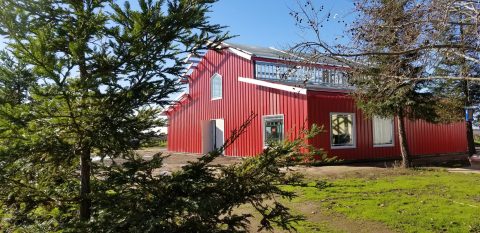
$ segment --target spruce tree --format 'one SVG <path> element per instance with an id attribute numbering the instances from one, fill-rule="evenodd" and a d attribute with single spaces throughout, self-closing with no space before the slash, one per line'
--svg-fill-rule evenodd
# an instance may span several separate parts
<path id="1" fill-rule="evenodd" d="M 152 139 L 151 129 L 164 124 L 159 118 L 162 107 L 170 103 L 167 96 L 178 91 L 180 87 L 177 77 L 183 74 L 185 56 L 207 49 L 219 51 L 218 44 L 230 37 L 220 25 L 210 23 L 207 14 L 214 0 L 138 0 L 138 7 L 131 7 L 127 0 L 122 6 L 111 0 L 0 0 L 0 32 L 7 42 L 7 47 L 0 57 L 0 213 L 0 226 L 4 231 L 44 232 L 246 232 L 252 213 L 235 213 L 234 209 L 246 203 L 262 216 L 261 229 L 273 230 L 273 223 L 285 229 L 292 229 L 291 223 L 301 218 L 290 214 L 288 209 L 275 199 L 279 197 L 291 198 L 295 194 L 279 189 L 278 184 L 299 181 L 298 177 L 289 178 L 280 167 L 288 164 L 288 159 L 305 140 L 297 140 L 265 150 L 262 157 L 226 168 L 213 169 L 208 165 L 243 132 L 256 115 L 252 114 L 231 136 L 224 147 L 210 153 L 172 174 L 159 173 L 164 158 L 160 153 L 147 161 L 136 153 L 137 141 Z M 99 162 L 92 162 L 92 157 L 100 158 Z"/>
<path id="2" fill-rule="evenodd" d="M 2 105 L 2 116 L 6 119 L 14 118 L 18 125 L 6 120 L 2 126 L 2 154 L 15 162 L 10 164 L 8 171 L 14 171 L 13 167 L 26 169 L 20 175 L 33 177 L 48 190 L 59 182 L 70 181 L 65 189 L 73 189 L 76 185 L 71 178 L 76 176 L 76 168 L 80 165 L 80 218 L 87 221 L 91 215 L 91 179 L 92 175 L 91 155 L 117 157 L 129 151 L 133 146 L 130 139 L 146 137 L 144 130 L 157 126 L 159 109 L 153 105 L 165 105 L 167 97 L 178 89 L 178 84 L 167 75 L 179 75 L 182 68 L 181 54 L 194 53 L 211 41 L 217 42 L 226 38 L 226 34 L 221 34 L 221 26 L 209 23 L 205 15 L 212 1 L 139 1 L 139 10 L 132 9 L 127 1 L 123 7 L 109 1 L 96 0 L 74 1 L 0 1 L 0 31 L 8 41 L 8 51 L 32 73 L 13 75 L 2 71 L 2 79 L 7 80 L 34 76 L 33 82 L 20 84 L 29 97 Z M 12 91 L 3 88 L 3 98 L 11 98 Z M 52 180 L 52 174 L 59 177 Z M 49 198 L 56 197 L 52 192 Z M 27 166 L 34 160 L 33 166 Z"/>

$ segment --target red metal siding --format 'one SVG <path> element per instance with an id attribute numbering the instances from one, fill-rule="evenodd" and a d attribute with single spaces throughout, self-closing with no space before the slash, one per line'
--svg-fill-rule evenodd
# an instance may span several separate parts
<path id="1" fill-rule="evenodd" d="M 407 124 L 407 137 L 411 154 L 417 155 L 435 155 L 453 153 L 467 153 L 466 127 L 464 122 L 460 122 L 449 124 L 433 124 L 422 121 L 409 121 Z"/>
<path id="2" fill-rule="evenodd" d="M 341 159 L 346 160 L 354 160 L 395 157 L 399 155 L 398 138 L 395 137 L 394 142 L 394 146 L 390 147 L 373 147 L 373 133 L 371 120 L 366 118 L 362 112 L 356 107 L 353 99 L 342 93 L 312 92 L 308 92 L 308 109 L 309 121 L 318 125 L 324 125 L 326 133 L 321 133 L 310 142 L 314 145 L 325 149 L 329 155 L 336 156 Z M 356 125 L 355 132 L 356 148 L 340 149 L 331 149 L 330 142 L 330 112 L 353 113 L 355 114 L 355 121 Z M 395 128 L 395 136 L 396 134 L 396 126 Z"/>
<path id="3" fill-rule="evenodd" d="M 390 147 L 373 147 L 373 134 L 372 121 L 365 116 L 355 105 L 353 98 L 343 93 L 320 92 L 310 91 L 308 94 L 308 112 L 309 122 L 313 124 L 324 125 L 326 132 L 319 135 L 310 142 L 314 145 L 325 149 L 330 155 L 339 157 L 344 160 L 356 160 L 382 158 L 397 158 L 400 154 L 397 134 L 398 130 L 396 122 L 394 131 L 394 146 Z M 406 128 L 410 151 L 414 155 L 430 155 L 466 152 L 466 135 L 464 123 L 460 122 L 451 124 L 433 124 L 422 121 L 407 121 Z M 330 142 L 330 112 L 355 113 L 356 131 L 356 148 L 342 149 L 331 149 Z"/>
<path id="4" fill-rule="evenodd" d="M 308 91 L 307 95 L 298 94 L 245 83 L 238 81 L 238 77 L 252 78 L 254 74 L 254 67 L 253 62 L 226 51 L 220 53 L 209 51 L 198 65 L 195 71 L 191 74 L 190 87 L 190 98 L 177 106 L 169 115 L 168 147 L 170 151 L 197 153 L 202 153 L 202 143 L 201 120 L 224 119 L 225 127 L 225 139 L 229 136 L 231 131 L 239 127 L 252 111 L 259 115 L 236 142 L 226 150 L 225 154 L 231 156 L 253 156 L 261 152 L 263 146 L 262 137 L 262 115 L 284 114 L 285 133 L 294 137 L 304 125 L 314 123 L 325 126 L 326 132 L 309 141 L 314 145 L 325 149 L 329 154 L 345 160 L 356 160 L 382 158 L 398 158 L 400 151 L 398 146 L 397 127 L 395 122 L 395 136 L 394 147 L 373 147 L 373 137 L 372 122 L 356 107 L 353 99 L 345 93 L 322 91 Z M 429 155 L 466 152 L 465 123 L 443 124 L 436 125 L 421 121 L 409 122 L 407 124 L 407 135 L 411 153 L 415 155 Z M 330 149 L 330 116 L 331 112 L 355 113 L 356 129 L 356 148 L 350 149 Z M 222 76 L 223 86 L 223 99 L 210 101 L 210 78 L 214 73 L 218 73 Z"/>
<path id="5" fill-rule="evenodd" d="M 253 78 L 254 70 L 253 62 L 240 57 L 226 51 L 220 53 L 209 51 L 198 65 L 196 69 L 191 75 L 190 88 L 191 99 L 169 114 L 169 122 L 168 149 L 172 151 L 196 153 L 201 153 L 202 149 L 201 120 L 224 119 L 225 125 L 225 138 L 229 136 L 231 131 L 237 128 L 247 119 L 251 112 L 258 114 L 257 118 L 253 121 L 244 134 L 232 145 L 226 150 L 225 154 L 231 156 L 254 156 L 261 152 L 263 147 L 262 134 L 262 116 L 266 115 L 283 114 L 286 134 L 292 133 L 296 135 L 306 120 L 307 112 L 307 106 L 306 95 L 297 94 L 249 84 L 238 81 L 238 77 Z M 210 101 L 210 78 L 214 73 L 218 73 L 222 76 L 223 86 L 223 99 Z"/>

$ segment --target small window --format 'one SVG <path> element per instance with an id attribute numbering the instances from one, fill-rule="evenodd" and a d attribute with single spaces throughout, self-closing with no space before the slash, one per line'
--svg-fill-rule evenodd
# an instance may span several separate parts
<path id="1" fill-rule="evenodd" d="M 276 115 L 272 116 L 264 116 L 263 119 L 263 143 L 265 147 L 269 145 L 273 142 L 276 142 L 283 141 L 284 137 L 284 120 L 283 115 Z"/>
<path id="2" fill-rule="evenodd" d="M 376 116 L 374 116 L 372 120 L 373 124 L 373 142 L 374 146 L 379 146 L 377 147 L 386 146 L 393 146 L 394 142 L 394 137 L 393 132 L 394 126 L 393 119 L 383 118 Z"/>
<path id="3" fill-rule="evenodd" d="M 211 81 L 211 98 L 212 100 L 221 99 L 222 97 L 222 77 L 218 74 L 214 74 L 211 78 L 210 83 Z"/>
<path id="4" fill-rule="evenodd" d="M 330 71 L 328 70 L 322 70 L 322 75 L 323 83 L 330 83 Z"/>
<path id="5" fill-rule="evenodd" d="M 331 144 L 332 148 L 351 148 L 355 147 L 355 134 L 354 130 L 355 126 L 354 113 L 332 113 L 330 121 L 331 121 Z"/>

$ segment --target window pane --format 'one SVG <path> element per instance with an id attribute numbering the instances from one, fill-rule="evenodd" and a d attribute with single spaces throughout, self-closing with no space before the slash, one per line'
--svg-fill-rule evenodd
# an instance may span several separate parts
<path id="1" fill-rule="evenodd" d="M 283 133 L 284 128 L 283 123 L 283 117 L 277 117 L 265 117 L 264 120 L 264 145 L 267 146 L 273 141 L 282 141 L 284 137 L 284 131 Z"/>
<path id="2" fill-rule="evenodd" d="M 218 98 L 221 98 L 222 96 L 222 89 L 223 91 L 222 84 L 222 80 L 220 76 L 218 79 Z"/>
<path id="3" fill-rule="evenodd" d="M 393 144 L 393 120 L 391 119 L 382 118 L 375 116 L 373 118 L 373 129 L 374 141 L 374 145 L 389 145 Z"/>
<path id="4" fill-rule="evenodd" d="M 332 146 L 354 146 L 354 141 L 353 122 L 354 124 L 353 118 L 353 114 L 331 114 L 331 126 L 332 136 L 331 140 Z"/>
<path id="5" fill-rule="evenodd" d="M 218 73 L 211 78 L 211 98 L 221 98 L 222 96 L 222 80 L 220 75 L 219 77 Z"/>
<path id="6" fill-rule="evenodd" d="M 323 83 L 330 83 L 329 76 L 330 78 L 329 72 L 331 71 L 327 70 L 323 70 L 322 73 Z"/>

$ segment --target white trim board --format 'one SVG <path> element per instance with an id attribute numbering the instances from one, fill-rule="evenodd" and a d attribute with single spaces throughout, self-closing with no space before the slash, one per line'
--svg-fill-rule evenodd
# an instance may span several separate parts
<path id="1" fill-rule="evenodd" d="M 294 93 L 305 95 L 307 94 L 307 89 L 303 88 L 295 87 L 281 84 L 268 82 L 266 81 L 250 78 L 238 77 L 238 81 L 247 83 L 260 86 L 276 89 Z"/>
<path id="2" fill-rule="evenodd" d="M 229 47 L 228 50 L 233 53 L 239 56 L 248 60 L 251 60 L 252 55 L 237 49 L 232 47 Z"/>

